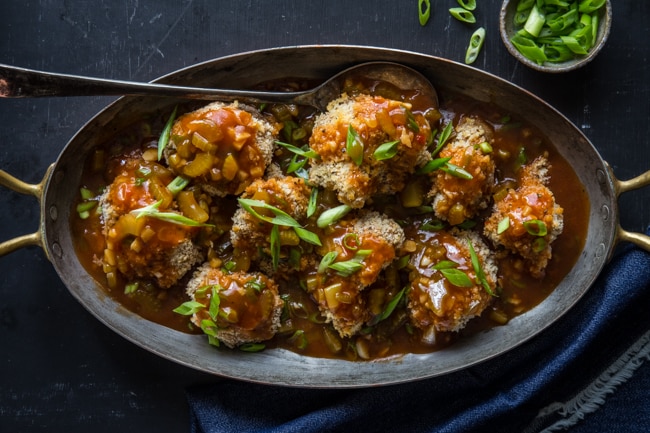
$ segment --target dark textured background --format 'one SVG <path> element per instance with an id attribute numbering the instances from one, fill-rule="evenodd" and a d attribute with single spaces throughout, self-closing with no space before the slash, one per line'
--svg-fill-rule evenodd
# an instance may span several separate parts
<path id="1" fill-rule="evenodd" d="M 425 28 L 418 25 L 417 0 L 402 1 L 376 0 L 371 2 L 282 0 L 269 1 L 133 0 L 1 0 L 0 62 L 35 69 L 108 78 L 147 81 L 194 63 L 239 52 L 279 46 L 314 44 L 355 44 L 404 49 L 463 61 L 467 40 L 476 26 L 468 27 L 450 18 L 447 9 L 458 5 L 454 0 L 433 1 L 433 16 Z M 217 380 L 157 357 L 124 340 L 96 320 L 71 297 L 40 249 L 27 248 L 0 259 L 0 432 L 51 431 L 138 432 L 153 431 L 187 431 L 188 412 L 184 394 L 186 385 Z M 580 127 L 621 179 L 630 178 L 650 169 L 650 84 L 649 1 L 613 1 L 613 26 L 609 41 L 597 59 L 583 69 L 563 75 L 545 75 L 525 68 L 509 56 L 498 35 L 499 1 L 478 1 L 477 22 L 487 29 L 487 41 L 475 66 L 507 79 L 544 98 Z M 81 98 L 0 100 L 0 168 L 28 182 L 38 182 L 71 136 L 112 98 L 85 97 Z M 35 230 L 38 222 L 37 200 L 0 188 L 0 241 Z M 626 194 L 620 201 L 622 226 L 640 232 L 650 223 L 650 188 Z"/>

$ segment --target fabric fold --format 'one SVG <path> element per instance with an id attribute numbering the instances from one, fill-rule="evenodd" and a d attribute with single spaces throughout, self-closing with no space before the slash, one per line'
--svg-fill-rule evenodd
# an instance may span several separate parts
<path id="1" fill-rule="evenodd" d="M 507 431 L 520 432 L 561 431 L 570 427 L 582 431 L 590 431 L 589 419 L 605 419 L 611 423 L 626 418 L 625 432 L 650 430 L 650 415 L 624 414 L 598 417 L 599 412 L 608 410 L 608 401 L 623 387 L 648 405 L 650 401 L 649 344 L 645 346 L 644 339 L 650 338 L 650 253 L 628 245 L 609 263 L 584 297 L 565 315 L 536 337 L 505 354 L 467 369 L 443 376 L 411 383 L 374 388 L 346 390 L 320 390 L 287 388 L 224 380 L 212 384 L 193 386 L 187 390 L 192 433 L 239 432 L 340 432 L 357 431 L 448 432 Z M 617 426 L 598 424 L 598 431 L 613 431 Z"/>

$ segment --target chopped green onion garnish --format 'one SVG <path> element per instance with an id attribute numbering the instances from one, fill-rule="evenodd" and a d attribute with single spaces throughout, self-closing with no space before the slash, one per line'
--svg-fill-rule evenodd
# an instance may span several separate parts
<path id="1" fill-rule="evenodd" d="M 476 6 L 476 0 L 457 0 L 458 4 L 463 8 L 471 11 L 475 10 Z"/>
<path id="2" fill-rule="evenodd" d="M 493 150 L 492 146 L 486 141 L 479 144 L 479 147 L 483 153 L 488 154 L 492 152 Z"/>
<path id="3" fill-rule="evenodd" d="M 532 235 L 542 237 L 547 235 L 547 227 L 544 222 L 540 220 L 534 219 L 535 220 L 524 221 L 523 225 L 527 232 Z"/>
<path id="4" fill-rule="evenodd" d="M 391 315 L 403 297 L 406 291 L 406 287 L 404 287 L 395 295 L 380 314 L 374 317 L 369 321 L 368 325 L 373 326 L 386 319 Z"/>
<path id="5" fill-rule="evenodd" d="M 160 212 L 158 209 L 162 202 L 162 199 L 157 202 L 139 209 L 132 210 L 130 213 L 136 215 L 136 218 L 149 217 L 163 221 L 180 225 L 195 227 L 212 227 L 212 224 L 200 223 L 177 213 L 171 212 Z"/>
<path id="6" fill-rule="evenodd" d="M 430 17 L 431 9 L 430 0 L 418 0 L 418 8 L 419 22 L 421 26 L 426 25 Z"/>
<path id="7" fill-rule="evenodd" d="M 509 217 L 505 216 L 498 224 L 497 231 L 498 236 L 499 235 L 505 232 L 510 226 L 510 221 Z"/>
<path id="8" fill-rule="evenodd" d="M 279 225 L 273 225 L 271 230 L 270 239 L 270 246 L 272 262 L 273 269 L 276 270 L 278 269 L 280 254 L 280 244 Z"/>
<path id="9" fill-rule="evenodd" d="M 347 131 L 346 146 L 346 151 L 352 161 L 358 166 L 362 164 L 363 160 L 364 144 L 361 138 L 356 130 L 350 124 Z"/>
<path id="10" fill-rule="evenodd" d="M 259 200 L 239 198 L 238 201 L 242 207 L 252 215 L 261 220 L 271 224 L 292 227 L 298 236 L 303 240 L 309 243 L 320 246 L 321 243 L 317 235 L 301 227 L 301 226 L 295 219 L 285 212 L 278 208 L 268 204 L 266 202 Z M 275 216 L 272 218 L 261 214 L 254 209 L 255 207 L 270 210 Z"/>
<path id="11" fill-rule="evenodd" d="M 237 347 L 242 351 L 251 353 L 258 352 L 259 352 L 265 349 L 265 344 L 259 343 L 245 343 Z"/>
<path id="12" fill-rule="evenodd" d="M 467 50 L 466 49 L 465 63 L 470 64 L 474 63 L 478 57 L 484 42 L 486 34 L 485 28 L 481 27 L 476 29 L 472 35 L 471 35 Z"/>
<path id="13" fill-rule="evenodd" d="M 173 196 L 175 196 L 186 187 L 189 183 L 189 179 L 187 179 L 181 176 L 178 176 L 167 185 L 167 189 L 171 192 Z"/>
<path id="14" fill-rule="evenodd" d="M 139 286 L 139 284 L 138 282 L 134 282 L 132 283 L 126 284 L 125 287 L 124 294 L 130 294 L 136 292 Z"/>
<path id="15" fill-rule="evenodd" d="M 406 114 L 407 122 L 410 128 L 413 132 L 418 133 L 420 130 L 419 125 L 418 125 L 412 112 L 408 109 L 404 108 L 405 114 Z"/>
<path id="16" fill-rule="evenodd" d="M 419 175 L 426 174 L 430 173 L 443 167 L 451 160 L 451 157 L 444 158 L 439 158 L 428 161 L 426 164 L 417 169 L 415 173 Z"/>
<path id="17" fill-rule="evenodd" d="M 342 243 L 346 249 L 353 251 L 357 250 L 359 246 L 359 236 L 355 233 L 348 233 L 342 238 Z"/>
<path id="18" fill-rule="evenodd" d="M 471 287 L 475 285 L 471 280 L 466 273 L 456 268 L 457 264 L 451 261 L 444 260 L 431 267 L 436 270 L 442 273 L 445 278 L 452 284 L 458 287 Z"/>
<path id="19" fill-rule="evenodd" d="M 307 212 L 307 216 L 308 218 L 312 216 L 315 212 L 317 210 L 318 196 L 319 191 L 317 187 L 312 187 L 308 204 Z"/>
<path id="20" fill-rule="evenodd" d="M 160 136 L 158 143 L 158 151 L 157 156 L 160 161 L 162 158 L 163 152 L 167 145 L 170 139 L 171 131 L 176 115 L 177 109 L 177 105 L 172 112 Z"/>
<path id="21" fill-rule="evenodd" d="M 546 247 L 546 242 L 544 238 L 542 237 L 538 237 L 533 241 L 532 248 L 533 252 L 535 253 L 539 253 L 543 251 Z"/>
<path id="22" fill-rule="evenodd" d="M 317 225 L 320 229 L 328 226 L 339 220 L 353 209 L 348 205 L 343 204 L 336 207 L 329 209 L 325 211 L 318 217 L 317 221 Z"/>
<path id="23" fill-rule="evenodd" d="M 296 330 L 291 337 L 288 338 L 288 341 L 293 344 L 295 348 L 302 350 L 306 348 L 308 344 L 308 341 L 306 336 L 304 330 Z"/>
<path id="24" fill-rule="evenodd" d="M 96 196 L 95 195 L 90 189 L 86 188 L 81 188 L 80 191 L 81 198 L 84 200 L 88 200 L 93 198 Z"/>
<path id="25" fill-rule="evenodd" d="M 454 130 L 452 122 L 450 120 L 445 126 L 438 136 L 438 143 L 436 147 L 433 152 L 430 153 L 433 158 L 442 148 L 450 137 Z"/>
<path id="26" fill-rule="evenodd" d="M 462 179 L 470 180 L 474 177 L 468 172 L 462 168 L 453 164 L 447 162 L 443 167 L 439 168 L 446 173 Z"/>
<path id="27" fill-rule="evenodd" d="M 197 312 L 201 310 L 205 309 L 205 305 L 199 302 L 195 301 L 187 301 L 182 304 L 178 307 L 172 310 L 174 312 L 186 316 L 192 315 Z"/>
<path id="28" fill-rule="evenodd" d="M 539 36 L 541 30 L 545 23 L 545 17 L 543 13 L 539 10 L 536 4 L 532 7 L 526 22 L 524 26 L 524 30 L 529 34 L 534 37 Z"/>
<path id="29" fill-rule="evenodd" d="M 475 272 L 477 278 L 479 282 L 490 296 L 496 296 L 490 287 L 483 269 L 480 263 L 477 255 L 471 241 L 467 239 L 469 251 L 470 251 L 471 262 Z"/>
<path id="30" fill-rule="evenodd" d="M 445 227 L 445 223 L 441 220 L 437 219 L 428 219 L 424 221 L 420 227 L 421 230 L 431 231 L 435 232 L 441 230 Z"/>
<path id="31" fill-rule="evenodd" d="M 373 155 L 376 160 L 380 161 L 390 159 L 394 157 L 398 153 L 398 149 L 399 141 L 395 140 L 395 141 L 386 142 L 379 146 L 375 151 Z"/>
<path id="32" fill-rule="evenodd" d="M 460 21 L 465 23 L 472 24 L 476 22 L 476 19 L 472 12 L 463 8 L 450 8 L 449 13 L 455 18 Z"/>
<path id="33" fill-rule="evenodd" d="M 319 158 L 319 154 L 312 149 L 305 150 L 291 144 L 279 141 L 274 142 L 295 154 L 302 156 L 306 158 Z"/>
<path id="34" fill-rule="evenodd" d="M 211 294 L 209 307 L 208 312 L 211 318 L 216 322 L 220 309 L 220 301 L 219 290 L 223 288 L 219 284 L 215 284 L 210 287 Z"/>
<path id="35" fill-rule="evenodd" d="M 321 274 L 324 273 L 335 260 L 338 255 L 338 251 L 331 251 L 324 255 L 320 262 L 318 268 L 317 273 Z"/>

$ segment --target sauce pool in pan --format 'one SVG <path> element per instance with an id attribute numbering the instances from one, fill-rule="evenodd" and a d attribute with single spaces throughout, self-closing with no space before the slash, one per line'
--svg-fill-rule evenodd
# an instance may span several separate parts
<path id="1" fill-rule="evenodd" d="M 570 271 L 582 251 L 588 227 L 588 196 L 573 170 L 541 132 L 494 105 L 440 91 L 441 107 L 436 107 L 416 92 L 403 92 L 381 83 L 348 82 L 347 93 L 323 115 L 301 107 L 274 104 L 255 108 L 220 103 L 209 107 L 180 106 L 163 155 L 158 159 L 159 138 L 171 113 L 146 113 L 88 156 L 71 225 L 79 261 L 110 296 L 141 317 L 184 332 L 208 334 L 206 343 L 252 351 L 279 346 L 306 356 L 362 360 L 379 359 L 405 353 L 424 353 L 442 349 L 463 336 L 501 325 L 541 303 Z M 264 85 L 269 89 L 295 89 L 309 84 L 283 82 Z"/>

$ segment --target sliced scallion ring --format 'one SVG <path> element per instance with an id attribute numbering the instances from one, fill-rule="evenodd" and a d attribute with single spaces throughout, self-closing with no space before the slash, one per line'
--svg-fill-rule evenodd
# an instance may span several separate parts
<path id="1" fill-rule="evenodd" d="M 364 144 L 361 138 L 358 133 L 353 127 L 352 125 L 349 125 L 347 130 L 346 147 L 346 151 L 351 160 L 358 166 L 362 164 L 363 160 L 364 148 Z"/>
<path id="2" fill-rule="evenodd" d="M 472 24 L 476 22 L 476 19 L 472 12 L 463 8 L 458 7 L 456 8 L 450 8 L 449 13 L 456 19 L 460 21 L 465 23 Z"/>
<path id="3" fill-rule="evenodd" d="M 543 237 L 547 235 L 547 228 L 546 224 L 542 221 L 537 219 L 532 220 L 524 221 L 523 225 L 526 230 L 529 234 L 534 236 Z"/>
<path id="4" fill-rule="evenodd" d="M 164 127 L 162 132 L 159 138 L 157 151 L 157 156 L 158 160 L 162 159 L 163 152 L 167 145 L 169 141 L 173 124 L 176 116 L 178 106 L 175 106 L 167 122 Z"/>
<path id="5" fill-rule="evenodd" d="M 396 141 L 392 141 L 384 143 L 377 148 L 373 154 L 374 158 L 379 161 L 387 160 L 393 158 L 398 153 L 398 149 L 399 141 L 395 140 Z"/>
<path id="6" fill-rule="evenodd" d="M 431 11 L 431 7 L 430 0 L 418 0 L 418 10 L 419 22 L 421 26 L 426 25 L 430 17 Z"/>
<path id="7" fill-rule="evenodd" d="M 478 57 L 484 42 L 486 34 L 485 28 L 481 27 L 476 29 L 470 38 L 465 58 L 465 63 L 470 64 L 474 63 Z"/>
<path id="8" fill-rule="evenodd" d="M 325 211 L 318 217 L 317 221 L 317 225 L 320 229 L 328 226 L 339 220 L 352 210 L 351 206 L 343 204 L 336 207 L 329 209 Z"/>

